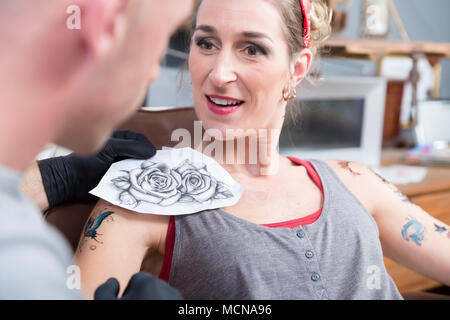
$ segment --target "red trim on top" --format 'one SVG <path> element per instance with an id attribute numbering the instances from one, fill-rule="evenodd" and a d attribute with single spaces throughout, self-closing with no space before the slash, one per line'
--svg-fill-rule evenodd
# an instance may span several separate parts
<path id="1" fill-rule="evenodd" d="M 175 241 L 175 225 L 174 216 L 171 216 L 170 218 L 166 236 L 166 240 L 164 257 L 163 264 L 159 277 L 161 279 L 167 282 L 169 281 L 172 260 Z M 322 212 L 322 208 L 314 213 L 305 217 L 297 219 L 282 222 L 278 223 L 267 224 L 263 224 L 263 226 L 277 228 L 286 227 L 291 228 L 295 228 L 299 226 L 303 226 L 314 223 L 320 216 Z M 291 161 L 299 165 L 304 166 L 308 173 L 311 178 L 320 189 L 323 195 L 323 186 L 319 176 L 310 162 L 306 161 L 293 157 L 288 157 Z"/>
<path id="2" fill-rule="evenodd" d="M 310 215 L 297 219 L 282 222 L 276 223 L 267 224 L 263 224 L 263 226 L 274 228 L 281 228 L 285 227 L 293 229 L 299 226 L 303 226 L 314 223 L 320 216 L 322 212 L 322 209 L 319 209 L 318 211 Z"/>
<path id="3" fill-rule="evenodd" d="M 169 281 L 172 260 L 175 241 L 175 229 L 174 216 L 171 216 L 170 218 L 166 236 L 166 240 L 164 257 L 163 264 L 161 271 L 159 275 L 159 278 L 167 282 Z"/>
<path id="4" fill-rule="evenodd" d="M 281 227 L 295 228 L 299 226 L 303 226 L 314 223 L 320 216 L 322 212 L 322 208 L 314 213 L 304 217 L 297 219 L 276 223 L 268 224 L 263 224 L 263 226 L 275 228 L 283 228 Z M 304 166 L 308 173 L 311 178 L 321 191 L 324 195 L 323 186 L 319 176 L 310 162 L 306 161 L 293 157 L 288 157 L 291 161 L 299 165 Z"/>
<path id="5" fill-rule="evenodd" d="M 320 189 L 322 192 L 323 195 L 323 191 L 324 193 L 322 182 L 318 174 L 313 166 L 310 162 L 293 157 L 288 157 L 290 160 L 297 164 L 304 166 L 308 173 L 312 179 Z"/>

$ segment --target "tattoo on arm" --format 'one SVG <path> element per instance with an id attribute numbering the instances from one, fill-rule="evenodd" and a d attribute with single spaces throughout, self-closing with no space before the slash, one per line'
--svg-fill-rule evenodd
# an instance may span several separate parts
<path id="1" fill-rule="evenodd" d="M 447 228 L 445 227 L 440 226 L 435 223 L 434 225 L 436 229 L 435 231 L 441 233 L 447 231 Z"/>
<path id="2" fill-rule="evenodd" d="M 99 214 L 91 216 L 88 220 L 85 226 L 83 231 L 82 238 L 79 245 L 79 251 L 82 252 L 82 248 L 84 247 L 85 243 L 91 239 L 100 244 L 104 243 L 97 239 L 100 234 L 96 231 L 104 221 L 109 222 L 113 222 L 114 220 L 112 216 L 114 212 L 107 209 L 112 205 L 109 205 L 106 207 L 98 210 Z M 95 250 L 97 247 L 94 243 L 88 247 L 91 251 Z"/>
<path id="3" fill-rule="evenodd" d="M 338 163 L 341 167 L 342 168 L 345 170 L 346 170 L 353 174 L 352 175 L 356 176 L 360 176 L 361 174 L 352 170 L 352 168 L 350 166 L 350 162 L 348 161 L 339 161 Z"/>
<path id="4" fill-rule="evenodd" d="M 436 232 L 440 233 L 441 234 L 446 234 L 447 238 L 450 239 L 450 231 L 447 227 L 443 226 L 439 226 L 438 224 L 434 223 L 435 231 Z"/>
<path id="5" fill-rule="evenodd" d="M 424 225 L 417 221 L 414 217 L 410 217 L 407 222 L 403 227 L 401 233 L 404 240 L 414 242 L 416 245 L 421 246 L 424 239 L 425 228 Z M 371 169 L 368 169 L 392 190 L 403 202 L 417 206 L 409 197 L 404 194 L 393 184 L 376 172 Z M 355 171 L 350 167 L 350 161 L 338 161 L 339 166 L 343 169 L 349 172 L 354 176 L 361 176 L 362 174 Z M 445 234 L 448 239 L 450 239 L 450 228 L 443 226 L 434 223 L 435 231 L 441 234 Z"/>
<path id="6" fill-rule="evenodd" d="M 424 239 L 425 227 L 413 217 L 410 217 L 408 222 L 403 226 L 401 233 L 404 240 L 414 242 L 416 245 L 421 246 Z"/>
<path id="7" fill-rule="evenodd" d="M 393 184 L 374 171 L 370 169 L 369 170 L 375 175 L 384 183 L 390 187 L 390 188 L 403 202 L 415 205 L 415 203 L 409 198 L 405 195 Z M 339 161 L 338 163 L 341 168 L 348 171 L 354 176 L 361 176 L 361 173 L 354 171 L 350 166 L 350 161 Z"/>
<path id="8" fill-rule="evenodd" d="M 408 203 L 414 205 L 416 204 L 409 198 L 401 192 L 398 190 L 396 190 L 394 191 L 397 195 L 403 202 Z"/>
<path id="9" fill-rule="evenodd" d="M 393 184 L 377 173 L 375 171 L 371 170 L 381 181 L 389 186 L 394 192 L 403 202 L 408 203 L 415 205 L 415 203 L 409 198 L 405 195 Z"/>
<path id="10" fill-rule="evenodd" d="M 409 241 L 413 241 L 416 245 L 421 246 L 424 239 L 425 231 L 426 229 L 423 224 L 413 217 L 410 217 L 407 223 L 403 227 L 401 233 L 404 240 Z M 435 229 L 434 231 L 444 235 L 450 240 L 450 229 L 445 226 L 441 226 L 435 223 L 434 224 Z"/>
<path id="11" fill-rule="evenodd" d="M 370 169 L 380 180 L 382 180 L 383 183 L 393 186 L 393 184 L 383 177 L 376 172 Z"/>
<path id="12" fill-rule="evenodd" d="M 400 191 L 399 192 L 398 188 L 383 177 L 374 171 L 370 169 L 369 170 L 374 174 L 384 183 L 390 187 L 393 191 L 403 202 L 415 205 L 414 202 L 405 195 Z M 348 161 L 339 161 L 338 163 L 343 169 L 348 171 L 354 176 L 361 176 L 361 173 L 359 173 L 353 170 L 350 166 L 350 162 Z"/>

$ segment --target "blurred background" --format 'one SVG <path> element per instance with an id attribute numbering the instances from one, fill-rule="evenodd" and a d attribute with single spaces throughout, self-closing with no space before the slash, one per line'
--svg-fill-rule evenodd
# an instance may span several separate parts
<path id="1" fill-rule="evenodd" d="M 420 162 L 448 164 L 450 160 L 445 143 L 450 137 L 447 122 L 450 118 L 449 108 L 450 92 L 450 22 L 447 16 L 450 11 L 450 0 L 429 0 L 426 6 L 420 0 L 324 0 L 333 10 L 333 34 L 324 44 L 321 56 L 317 57 L 311 73 L 312 81 L 303 81 L 296 107 L 299 111 L 298 119 L 287 121 L 280 144 L 280 149 L 286 153 L 318 158 L 333 156 L 363 162 L 369 165 L 380 165 L 380 146 L 387 146 L 416 149 L 408 155 L 410 162 Z M 163 62 L 161 76 L 149 89 L 147 97 L 143 103 L 144 107 L 184 107 L 193 105 L 189 72 L 186 66 L 189 32 L 189 21 L 171 38 L 170 47 Z M 344 83 L 347 88 L 353 89 L 343 95 L 339 86 Z M 325 92 L 329 95 L 326 101 L 319 99 Z M 328 123 L 331 118 L 336 119 L 335 123 Z"/>

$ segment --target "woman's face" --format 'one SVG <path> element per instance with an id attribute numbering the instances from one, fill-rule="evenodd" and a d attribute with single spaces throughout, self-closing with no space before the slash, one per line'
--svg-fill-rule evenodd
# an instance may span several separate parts
<path id="1" fill-rule="evenodd" d="M 198 12 L 196 28 L 193 35 L 189 60 L 189 65 L 192 81 L 195 110 L 205 129 L 219 129 L 226 141 L 226 129 L 254 130 L 275 128 L 280 129 L 285 111 L 286 104 L 283 99 L 283 90 L 289 83 L 289 66 L 288 47 L 282 29 L 282 21 L 277 9 L 267 2 L 260 0 L 204 0 Z"/>

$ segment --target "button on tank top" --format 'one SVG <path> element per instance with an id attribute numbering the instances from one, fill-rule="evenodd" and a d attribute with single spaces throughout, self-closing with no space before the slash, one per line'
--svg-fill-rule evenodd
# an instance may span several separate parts
<path id="1" fill-rule="evenodd" d="M 291 161 L 306 168 L 310 176 L 322 191 L 324 200 L 322 209 L 307 217 L 276 224 L 262 225 L 249 222 L 220 209 L 207 210 L 194 214 L 171 217 L 167 234 L 164 264 L 160 277 L 179 290 L 185 299 L 294 299 L 403 299 L 385 268 L 377 225 L 371 215 L 325 162 L 317 160 L 305 161 L 290 157 Z"/>

